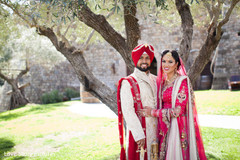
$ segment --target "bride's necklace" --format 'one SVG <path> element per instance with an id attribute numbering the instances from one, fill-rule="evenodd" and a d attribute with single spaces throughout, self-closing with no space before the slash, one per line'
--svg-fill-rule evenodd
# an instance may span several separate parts
<path id="1" fill-rule="evenodd" d="M 169 80 L 167 79 L 166 78 L 165 85 L 172 84 L 170 83 L 174 82 L 178 75 L 176 72 L 173 77 L 172 76 Z"/>
<path id="2" fill-rule="evenodd" d="M 164 81 L 163 89 L 162 87 L 162 93 L 165 92 L 165 90 L 171 86 L 172 86 L 173 83 L 176 79 L 178 75 L 177 73 L 175 74 L 174 75 L 170 80 L 165 79 L 167 80 Z M 162 94 L 162 95 L 163 95 L 164 94 Z"/>

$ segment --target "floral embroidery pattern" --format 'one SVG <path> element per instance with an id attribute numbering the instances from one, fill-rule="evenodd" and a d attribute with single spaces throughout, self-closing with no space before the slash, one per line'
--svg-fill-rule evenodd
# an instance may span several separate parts
<path id="1" fill-rule="evenodd" d="M 162 148 L 160 148 L 159 159 L 161 160 L 165 160 L 166 150 L 166 136 L 167 138 L 166 134 L 165 136 L 160 147 Z"/>
<path id="2" fill-rule="evenodd" d="M 175 81 L 167 85 L 163 85 L 162 92 L 162 96 L 163 94 L 168 88 L 173 87 Z"/>
<path id="3" fill-rule="evenodd" d="M 138 106 L 137 107 L 138 110 L 141 109 L 141 103 L 139 103 L 137 102 L 141 100 L 140 94 L 138 92 L 138 88 L 137 87 L 138 83 L 136 82 L 131 78 L 128 79 L 130 80 L 132 85 L 131 88 L 132 88 L 134 93 L 135 93 L 135 96 L 133 96 L 134 103 Z M 138 117 L 140 121 L 141 123 L 142 121 L 142 120 L 141 116 L 138 116 Z"/>
<path id="4" fill-rule="evenodd" d="M 183 86 L 182 90 L 178 93 L 177 98 L 181 104 L 185 99 L 186 101 L 186 98 L 185 87 Z"/>
<path id="5" fill-rule="evenodd" d="M 188 144 L 187 140 L 185 140 L 181 142 L 181 145 L 184 150 L 186 150 L 188 146 Z"/>
<path id="6" fill-rule="evenodd" d="M 170 127 L 170 123 L 168 115 L 168 109 L 162 109 L 162 120 L 166 125 L 168 129 Z"/>
<path id="7" fill-rule="evenodd" d="M 177 107 L 171 110 L 171 116 L 176 118 L 180 116 L 179 115 L 181 111 L 181 106 L 177 106 Z"/>

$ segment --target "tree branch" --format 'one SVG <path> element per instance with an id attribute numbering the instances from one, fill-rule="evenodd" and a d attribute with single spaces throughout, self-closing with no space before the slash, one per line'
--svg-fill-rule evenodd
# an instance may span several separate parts
<path id="1" fill-rule="evenodd" d="M 180 45 L 180 52 L 179 52 L 181 57 L 182 57 L 184 63 L 186 64 L 189 53 L 190 53 L 192 40 L 193 32 L 193 24 L 194 24 L 190 9 L 189 5 L 184 1 L 186 0 L 176 0 L 175 3 L 176 6 L 179 14 L 181 16 L 181 20 L 182 26 L 181 24 L 182 30 L 182 34 L 183 32 L 182 39 Z"/>
<path id="2" fill-rule="evenodd" d="M 6 1 L 2 1 L 2 0 L 0 2 L 0 4 L 2 4 L 8 7 L 9 8 L 16 14 L 21 18 L 30 26 L 32 25 L 23 15 L 19 13 L 17 9 L 13 7 L 13 4 L 8 4 L 11 2 L 7 3 Z"/>
<path id="3" fill-rule="evenodd" d="M 217 27 L 216 34 L 216 38 L 219 39 L 221 38 L 222 31 L 221 27 L 228 22 L 231 14 L 234 8 L 237 4 L 239 1 L 240 3 L 240 0 L 232 0 L 231 3 L 230 7 L 227 12 L 223 20 L 219 22 L 218 26 Z"/>
<path id="4" fill-rule="evenodd" d="M 135 0 L 131 1 L 127 0 L 123 0 L 122 2 L 124 10 L 124 13 L 125 29 L 127 37 L 127 41 L 128 47 L 129 52 L 130 52 L 137 46 L 138 42 L 138 41 L 141 37 L 140 26 L 139 28 L 138 19 L 136 17 L 137 8 Z"/>
<path id="5" fill-rule="evenodd" d="M 60 32 L 61 28 L 61 24 L 63 23 L 60 23 L 57 27 L 57 32 L 56 30 L 57 37 L 58 35 L 65 44 L 66 45 L 69 47 L 71 46 L 69 42 L 65 36 L 61 34 L 61 30 Z"/>
<path id="6" fill-rule="evenodd" d="M 220 13 L 220 1 L 218 1 L 215 5 L 215 1 L 212 0 L 211 11 L 212 15 L 210 24 L 208 28 L 208 32 L 212 31 L 212 29 L 213 27 L 215 32 L 216 25 L 217 26 Z"/>
<path id="7" fill-rule="evenodd" d="M 63 36 L 66 37 L 67 32 L 68 32 L 70 27 L 72 26 L 73 22 L 73 20 L 71 20 L 71 21 L 64 33 Z"/>
<path id="8" fill-rule="evenodd" d="M 81 50 L 83 53 L 85 51 L 89 43 L 95 32 L 95 30 L 92 30 L 87 39 L 83 45 L 82 49 Z"/>
<path id="9" fill-rule="evenodd" d="M 217 3 L 212 5 L 212 7 L 213 11 L 212 9 L 213 15 L 213 22 L 216 26 L 217 24 L 221 10 L 220 9 L 221 3 L 218 1 Z"/>
<path id="10" fill-rule="evenodd" d="M 2 73 L 0 69 L 0 78 L 5 79 L 3 80 L 7 81 L 10 85 L 12 81 L 13 80 L 9 78 Z"/>
<path id="11" fill-rule="evenodd" d="M 50 40 L 56 48 L 59 52 L 60 50 L 59 42 L 57 37 L 53 31 L 53 29 L 44 27 L 45 26 L 38 26 L 37 29 L 37 31 L 39 35 L 43 35 L 49 38 Z"/>
<path id="12" fill-rule="evenodd" d="M 69 47 L 64 43 L 60 41 L 58 41 L 57 37 L 53 31 L 52 29 L 44 27 L 40 26 L 42 27 L 39 27 L 39 34 L 48 37 L 59 52 L 61 52 L 68 60 L 72 65 L 77 74 L 79 79 L 81 83 L 85 86 L 85 79 L 87 79 L 88 80 L 90 85 L 89 90 L 90 93 L 101 100 L 103 103 L 108 104 L 109 108 L 115 112 L 117 115 L 116 101 L 115 103 L 116 97 L 116 93 L 113 92 L 110 88 L 100 81 L 93 75 L 91 70 L 89 68 L 83 55 L 81 54 L 71 54 L 75 51 L 80 51 L 73 47 L 74 46 Z"/>
<path id="13" fill-rule="evenodd" d="M 203 70 L 205 66 L 209 61 L 213 52 L 217 47 L 220 41 L 222 33 L 221 27 L 228 22 L 228 21 L 233 9 L 240 0 L 233 0 L 229 9 L 224 19 L 218 23 L 220 12 L 220 6 L 221 8 L 223 2 L 219 0 L 218 1 L 216 5 L 214 0 L 212 0 L 212 4 L 213 16 L 212 21 L 209 26 L 208 30 L 208 34 L 206 39 L 200 50 L 198 55 L 195 60 L 188 73 L 190 79 L 193 85 L 199 75 Z"/>
<path id="14" fill-rule="evenodd" d="M 213 13 L 211 9 L 211 7 L 207 0 L 202 0 L 204 6 L 207 10 L 209 14 L 211 20 L 213 17 Z"/>
<path id="15" fill-rule="evenodd" d="M 29 68 L 30 70 L 27 60 L 26 62 L 26 66 L 25 70 L 22 70 L 18 75 L 16 79 L 16 81 L 19 81 L 20 78 L 29 71 Z"/>
<path id="16" fill-rule="evenodd" d="M 121 36 L 118 32 L 114 30 L 112 26 L 107 22 L 106 18 L 102 15 L 97 15 L 90 10 L 86 5 L 84 5 L 79 8 L 81 9 L 76 11 L 78 11 L 77 14 L 78 19 L 84 23 L 88 26 L 92 28 L 98 32 L 108 43 L 120 53 L 125 61 L 129 68 L 133 69 L 134 67 L 133 63 L 129 57 L 129 51 L 128 46 L 126 42 L 126 39 Z"/>
<path id="17" fill-rule="evenodd" d="M 83 45 L 80 50 L 72 52 L 74 53 L 73 54 L 77 53 L 81 52 L 79 53 L 83 53 L 86 49 L 89 44 L 89 43 L 95 32 L 94 28 L 89 35 L 87 39 Z M 113 10 L 106 16 L 106 20 L 107 19 L 114 14 L 114 10 Z M 114 2 L 117 3 L 117 1 Z"/>
<path id="18" fill-rule="evenodd" d="M 203 70 L 206 65 L 209 61 L 214 50 L 215 50 L 219 43 L 220 39 L 216 39 L 215 35 L 212 32 L 210 35 L 209 33 L 205 41 L 200 50 L 198 55 L 195 59 L 189 71 L 188 70 L 188 75 L 190 79 L 192 84 L 194 85 L 196 83 L 194 83 L 199 76 L 200 74 Z"/>

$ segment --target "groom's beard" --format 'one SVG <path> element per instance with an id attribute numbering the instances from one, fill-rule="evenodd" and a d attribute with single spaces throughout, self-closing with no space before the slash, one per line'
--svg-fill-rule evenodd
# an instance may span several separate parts
<path id="1" fill-rule="evenodd" d="M 137 68 L 141 71 L 145 72 L 150 70 L 150 66 L 149 66 L 146 68 L 142 68 L 138 66 L 135 68 Z"/>

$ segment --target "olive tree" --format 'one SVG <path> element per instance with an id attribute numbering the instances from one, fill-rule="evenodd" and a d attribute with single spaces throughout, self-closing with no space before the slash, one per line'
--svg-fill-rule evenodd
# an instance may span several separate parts
<path id="1" fill-rule="evenodd" d="M 20 1 L 0 0 L 0 4 L 4 5 L 10 9 L 30 27 L 35 28 L 38 34 L 49 38 L 58 51 L 64 55 L 71 64 L 75 70 L 81 83 L 87 87 L 89 92 L 98 98 L 117 114 L 116 92 L 112 90 L 106 85 L 94 76 L 89 68 L 83 55 L 85 46 L 76 47 L 69 38 L 67 33 L 71 25 L 75 24 L 76 28 L 83 32 L 80 27 L 80 22 L 84 24 L 95 31 L 121 55 L 129 69 L 133 71 L 134 65 L 131 59 L 131 52 L 141 38 L 141 32 L 137 16 L 137 12 L 140 12 L 139 8 L 140 8 L 144 5 L 159 7 L 161 9 L 166 9 L 168 4 L 173 1 L 159 0 L 154 1 L 136 0 L 107 1 L 63 0 L 56 1 L 54 0 Z M 210 23 L 208 24 L 207 35 L 204 43 L 200 49 L 199 54 L 193 63 L 188 72 L 192 84 L 204 68 L 220 41 L 222 33 L 222 28 L 228 21 L 233 10 L 240 0 L 225 1 L 223 0 L 213 0 L 209 1 L 203 0 L 196 0 L 196 2 L 204 5 L 209 13 Z M 192 41 L 194 20 L 193 19 L 190 4 L 194 1 L 180 0 L 175 0 L 176 11 L 179 15 L 181 19 L 181 24 L 182 38 L 179 45 L 179 52 L 184 62 L 187 61 L 191 48 Z M 107 18 L 118 11 L 123 18 L 124 34 L 115 29 Z M 222 16 L 221 11 L 224 3 L 229 3 L 226 14 Z"/>

